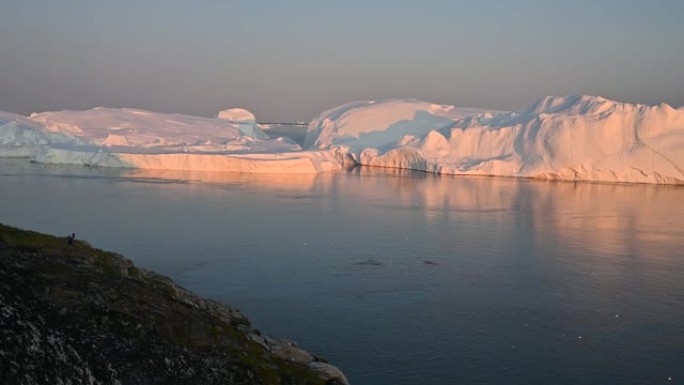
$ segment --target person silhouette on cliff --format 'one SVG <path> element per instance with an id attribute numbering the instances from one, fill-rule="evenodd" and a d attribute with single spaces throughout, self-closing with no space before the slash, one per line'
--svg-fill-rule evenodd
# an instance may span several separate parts
<path id="1" fill-rule="evenodd" d="M 75 239 L 75 233 L 73 233 L 67 237 L 67 241 L 68 245 L 72 245 Z"/>

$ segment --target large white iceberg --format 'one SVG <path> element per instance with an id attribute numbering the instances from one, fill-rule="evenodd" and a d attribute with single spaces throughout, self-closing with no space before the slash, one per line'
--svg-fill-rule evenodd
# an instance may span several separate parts
<path id="1" fill-rule="evenodd" d="M 347 155 L 348 159 L 360 165 L 420 170 L 437 173 L 524 177 L 546 179 L 644 183 L 684 184 L 684 108 L 677 109 L 665 104 L 655 106 L 621 103 L 593 96 L 546 97 L 526 111 L 504 112 L 463 109 L 408 100 L 396 100 L 352 103 L 326 111 L 310 123 L 307 132 L 306 145 L 313 149 L 333 150 Z"/>
<path id="2" fill-rule="evenodd" d="M 159 113 L 135 109 L 98 108 L 85 111 L 46 112 L 24 117 L 9 113 L 0 113 L 0 157 L 27 157 L 37 162 L 149 169 L 225 171 L 265 173 L 314 173 L 340 169 L 346 164 L 419 170 L 435 173 L 519 177 L 559 180 L 670 184 L 684 184 L 684 108 L 674 108 L 665 104 L 653 106 L 622 103 L 591 96 L 546 97 L 527 110 L 508 112 L 461 108 L 403 99 L 355 102 L 325 111 L 308 125 L 304 149 L 291 140 L 284 138 L 271 139 L 258 127 L 253 114 L 243 109 L 224 110 L 215 118 Z"/>
<path id="3" fill-rule="evenodd" d="M 157 169 L 281 173 L 314 173 L 342 168 L 340 162 L 328 151 L 302 151 L 300 146 L 286 138 L 271 139 L 257 127 L 254 121 L 217 119 L 177 114 L 167 114 L 135 109 L 96 108 L 85 111 L 70 111 L 48 112 L 33 114 L 28 118 L 9 113 L 0 113 L 0 156 L 11 157 L 27 157 L 42 163 Z M 249 112 L 242 110 L 243 117 Z"/>
<path id="4" fill-rule="evenodd" d="M 78 137 L 95 145 L 116 148 L 120 151 L 131 149 L 137 152 L 141 149 L 146 149 L 150 152 L 174 152 L 180 149 L 204 152 L 211 151 L 221 151 L 241 138 L 258 139 L 265 139 L 269 137 L 256 127 L 246 130 L 242 126 L 243 122 L 186 115 L 161 113 L 129 108 L 99 108 L 83 111 L 66 111 L 34 113 L 28 118 L 45 126 L 48 131 L 66 134 Z M 271 151 L 265 141 L 259 145 L 265 145 L 264 150 Z"/>

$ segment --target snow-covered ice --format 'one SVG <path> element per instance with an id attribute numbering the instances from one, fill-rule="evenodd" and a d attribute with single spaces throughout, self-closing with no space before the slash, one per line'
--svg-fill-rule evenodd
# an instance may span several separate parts
<path id="1" fill-rule="evenodd" d="M 406 136 L 421 137 L 433 130 L 437 130 L 453 127 L 456 121 L 462 118 L 491 112 L 486 110 L 467 108 L 457 108 L 453 106 L 438 105 L 411 99 L 393 99 L 382 101 L 363 101 L 346 104 L 326 111 L 310 123 L 307 132 L 305 147 L 326 148 L 334 147 L 347 148 L 353 152 L 357 152 L 366 148 L 375 148 L 381 150 L 386 150 L 396 145 L 398 139 Z"/>
<path id="2" fill-rule="evenodd" d="M 245 109 L 239 108 L 232 108 L 219 112 L 217 117 L 219 120 L 228 121 L 237 124 L 238 129 L 245 135 L 260 139 L 267 139 L 269 136 L 262 131 L 257 125 L 255 115 L 251 112 Z"/>
<path id="3" fill-rule="evenodd" d="M 545 97 L 526 111 L 503 112 L 463 109 L 408 100 L 397 100 L 351 103 L 325 112 L 310 123 L 305 144 L 316 149 L 334 149 L 361 165 L 420 170 L 437 173 L 524 177 L 558 180 L 674 184 L 684 184 L 684 108 L 676 109 L 666 104 L 654 106 L 620 103 L 599 97 L 585 96 Z"/>
<path id="4" fill-rule="evenodd" d="M 95 108 L 87 111 L 66 111 L 34 113 L 28 119 L 43 124 L 48 131 L 72 135 L 97 146 L 116 148 L 117 151 L 139 152 L 143 149 L 147 152 L 173 152 L 189 150 L 203 152 L 222 151 L 237 140 L 252 139 L 267 139 L 267 135 L 255 126 L 254 115 L 244 109 L 227 115 L 231 120 L 223 118 L 215 119 L 186 115 L 161 113 L 129 108 Z M 247 147 L 251 151 L 272 151 L 271 142 L 251 141 Z M 281 149 L 279 144 L 276 149 Z M 286 148 L 290 150 L 297 148 Z"/>
<path id="5" fill-rule="evenodd" d="M 256 117 L 252 112 L 245 109 L 239 108 L 231 108 L 219 112 L 217 116 L 218 119 L 235 122 L 256 124 Z"/>
<path id="6" fill-rule="evenodd" d="M 10 113 L 0 113 L 0 157 L 27 157 L 37 162 L 149 169 L 231 171 L 261 173 L 314 173 L 339 169 L 345 164 L 420 170 L 434 173 L 523 177 L 556 180 L 668 184 L 684 184 L 684 109 L 662 104 L 654 106 L 622 103 L 594 96 L 545 97 L 529 109 L 513 112 L 493 111 L 434 104 L 410 99 L 353 102 L 326 111 L 309 123 L 303 148 L 289 138 L 271 138 L 260 128 L 251 112 L 238 108 L 221 111 L 216 118 L 160 113 L 135 109 L 97 108 L 85 111 L 44 112 L 25 117 Z"/>
<path id="7" fill-rule="evenodd" d="M 11 113 L 4 112 L 0 112 L 0 156 L 5 157 L 31 157 L 42 148 L 52 145 L 79 146 L 85 144 L 80 140 L 73 136 L 47 130 L 41 124 L 34 122 L 23 116 Z"/>
<path id="8" fill-rule="evenodd" d="M 331 151 L 302 151 L 301 147 L 287 138 L 271 139 L 257 127 L 253 114 L 244 109 L 232 109 L 221 112 L 216 119 L 177 114 L 167 114 L 135 109 L 97 108 L 85 111 L 63 111 L 32 114 L 29 118 L 9 113 L 0 113 L 0 157 L 26 157 L 41 163 L 156 169 L 225 171 L 263 173 L 317 173 L 341 168 L 340 163 Z"/>

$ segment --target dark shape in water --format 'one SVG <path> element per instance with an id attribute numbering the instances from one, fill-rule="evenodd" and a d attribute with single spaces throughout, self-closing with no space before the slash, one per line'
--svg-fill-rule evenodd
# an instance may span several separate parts
<path id="1" fill-rule="evenodd" d="M 382 262 L 370 259 L 367 259 L 367 260 L 354 263 L 355 265 L 364 266 L 362 265 L 377 266 L 382 266 L 383 264 Z"/>

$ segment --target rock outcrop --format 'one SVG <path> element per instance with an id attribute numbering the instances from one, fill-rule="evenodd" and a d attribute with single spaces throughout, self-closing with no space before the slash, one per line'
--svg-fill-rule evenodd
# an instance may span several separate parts
<path id="1" fill-rule="evenodd" d="M 85 242 L 77 240 L 69 245 L 66 238 L 60 238 L 0 225 L 0 354 L 0 384 L 246 384 L 348 384 L 339 370 L 313 354 L 304 351 L 291 342 L 263 336 L 251 327 L 248 319 L 237 310 L 212 300 L 203 299 L 174 284 L 170 279 L 134 266 L 132 262 L 118 255 L 91 247 Z"/>

